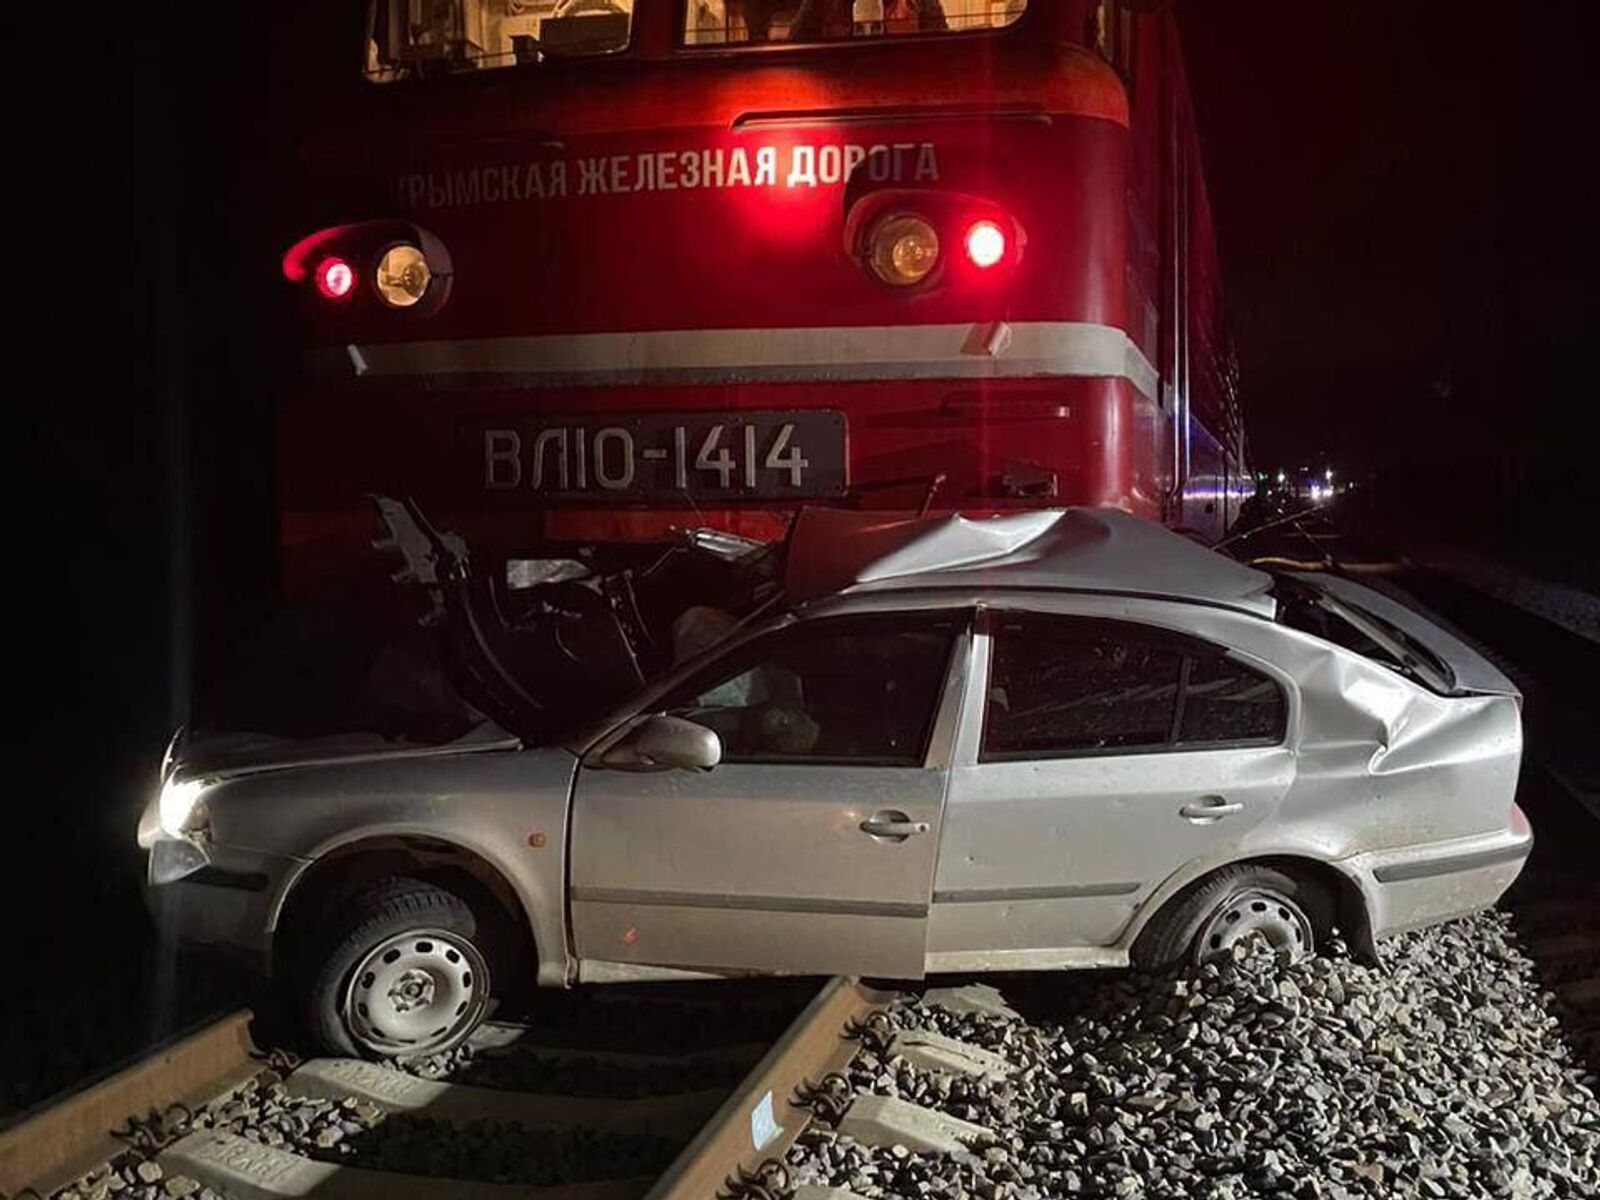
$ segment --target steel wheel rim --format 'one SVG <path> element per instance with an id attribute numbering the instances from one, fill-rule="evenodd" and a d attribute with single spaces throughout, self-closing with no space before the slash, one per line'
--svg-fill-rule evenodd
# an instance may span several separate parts
<path id="1" fill-rule="evenodd" d="M 1274 950 L 1296 958 L 1315 952 L 1315 936 L 1309 917 L 1292 899 L 1269 889 L 1247 889 L 1231 896 L 1214 910 L 1201 929 L 1194 942 L 1194 959 L 1197 964 L 1230 958 L 1234 946 L 1252 936 L 1262 936 Z"/>
<path id="2" fill-rule="evenodd" d="M 483 957 L 467 938 L 441 929 L 419 929 L 391 936 L 368 951 L 353 970 L 345 991 L 342 1018 L 347 1029 L 361 1048 L 385 1057 L 406 1057 L 438 1052 L 453 1046 L 475 1027 L 487 1007 L 490 977 Z"/>

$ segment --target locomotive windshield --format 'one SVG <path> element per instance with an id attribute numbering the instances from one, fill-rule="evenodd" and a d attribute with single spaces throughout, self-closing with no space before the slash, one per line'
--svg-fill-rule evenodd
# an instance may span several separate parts
<path id="1" fill-rule="evenodd" d="M 998 28 L 1012 23 L 1020 16 L 1027 0 L 689 0 L 684 31 L 685 44 L 714 46 L 745 43 L 842 41 L 910 34 L 929 34 Z"/>
<path id="2" fill-rule="evenodd" d="M 635 0 L 367 0 L 365 77 L 377 83 L 424 78 L 534 63 L 546 58 L 603 55 L 628 48 Z M 710 47 L 777 42 L 816 43 L 987 30 L 1008 26 L 1020 16 L 1028 0 L 687 0 L 683 33 L 684 45 Z"/>
<path id="3" fill-rule="evenodd" d="M 470 72 L 537 62 L 544 58 L 599 55 L 625 50 L 629 41 L 634 0 L 369 0 L 367 8 L 365 74 L 370 81 L 385 82 Z"/>

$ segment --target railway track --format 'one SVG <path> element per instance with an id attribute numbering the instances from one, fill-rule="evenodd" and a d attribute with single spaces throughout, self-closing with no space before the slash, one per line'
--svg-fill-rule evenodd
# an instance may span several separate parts
<path id="1" fill-rule="evenodd" d="M 846 1069 L 892 995 L 837 976 L 818 988 L 786 981 L 606 990 L 553 998 L 537 1025 L 487 1024 L 463 1049 L 411 1071 L 353 1059 L 297 1060 L 282 1053 L 263 1054 L 249 1037 L 251 1013 L 237 1012 L 0 1132 L 0 1197 L 39 1197 L 264 1200 L 312 1194 L 334 1200 L 535 1197 L 539 1200 L 705 1200 L 728 1191 L 756 1195 L 810 1118 L 813 1085 Z"/>

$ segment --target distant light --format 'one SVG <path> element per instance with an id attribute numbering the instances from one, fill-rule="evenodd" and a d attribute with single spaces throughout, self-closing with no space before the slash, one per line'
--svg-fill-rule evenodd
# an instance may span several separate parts
<path id="1" fill-rule="evenodd" d="M 1007 245 L 1006 235 L 997 223 L 990 220 L 980 220 L 971 225 L 965 234 L 965 246 L 967 254 L 972 263 L 981 269 L 986 269 L 999 263 L 1005 256 Z"/>
<path id="2" fill-rule="evenodd" d="M 1282 470 L 1278 470 L 1276 477 L 1276 481 L 1279 485 L 1286 483 L 1286 473 Z"/>
<path id="3" fill-rule="evenodd" d="M 1327 468 L 1324 473 L 1324 477 L 1325 481 L 1330 482 L 1333 480 L 1333 472 L 1331 468 Z"/>
<path id="4" fill-rule="evenodd" d="M 337 257 L 332 257 L 322 260 L 316 270 L 315 278 L 318 291 L 324 296 L 331 299 L 342 299 L 350 293 L 355 283 L 355 274 L 349 263 Z"/>

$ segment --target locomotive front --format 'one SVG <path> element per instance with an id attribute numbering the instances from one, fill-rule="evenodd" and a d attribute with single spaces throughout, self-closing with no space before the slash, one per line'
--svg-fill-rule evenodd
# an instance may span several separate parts
<path id="1" fill-rule="evenodd" d="M 702 526 L 765 540 L 781 536 L 798 505 L 822 503 L 872 509 L 989 511 L 1071 503 L 1111 505 L 1160 519 L 1173 478 L 1174 423 L 1160 405 L 1159 268 L 1130 243 L 1129 92 L 1125 78 L 1088 43 L 1109 5 L 1046 0 L 784 0 L 558 0 L 373 0 L 365 24 L 365 76 L 300 151 L 309 219 L 282 263 L 304 309 L 305 373 L 282 405 L 280 529 L 290 590 L 316 582 L 369 538 L 368 493 L 406 493 L 494 558 L 558 546 L 641 546 Z"/>

